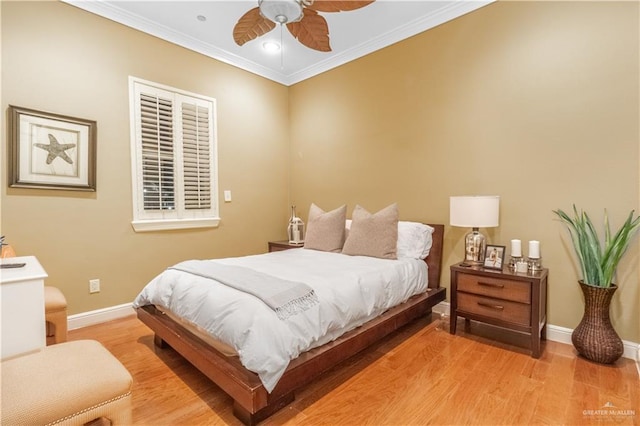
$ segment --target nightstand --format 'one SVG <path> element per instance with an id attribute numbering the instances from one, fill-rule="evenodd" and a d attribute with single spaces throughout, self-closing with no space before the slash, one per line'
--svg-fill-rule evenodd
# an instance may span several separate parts
<path id="1" fill-rule="evenodd" d="M 268 244 L 268 251 L 271 252 L 286 250 L 300 248 L 304 247 L 304 243 L 296 244 L 289 243 L 289 241 L 287 240 L 284 240 L 280 241 L 269 241 Z"/>
<path id="2" fill-rule="evenodd" d="M 464 317 L 466 321 L 473 320 L 501 327 L 530 335 L 531 350 L 533 358 L 539 358 L 541 339 L 545 339 L 547 292 L 547 269 L 531 273 L 517 273 L 506 268 L 502 270 L 492 270 L 479 267 L 468 267 L 457 264 L 450 267 L 451 272 L 450 299 L 450 333 L 455 335 L 458 315 Z"/>

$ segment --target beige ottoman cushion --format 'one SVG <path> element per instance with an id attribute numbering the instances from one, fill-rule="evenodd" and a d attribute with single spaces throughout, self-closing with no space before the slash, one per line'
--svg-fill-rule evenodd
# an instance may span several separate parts
<path id="1" fill-rule="evenodd" d="M 66 299 L 61 291 L 57 287 L 49 286 L 44 286 L 45 308 L 45 313 L 49 313 L 63 311 L 67 309 L 67 303 Z"/>
<path id="2" fill-rule="evenodd" d="M 5 425 L 48 424 L 82 424 L 97 418 L 106 417 L 114 424 L 131 424 L 131 397 L 132 377 L 123 365 L 97 341 L 83 340 L 68 342 L 46 347 L 39 352 L 17 357 L 0 363 L 2 406 L 1 423 Z"/>

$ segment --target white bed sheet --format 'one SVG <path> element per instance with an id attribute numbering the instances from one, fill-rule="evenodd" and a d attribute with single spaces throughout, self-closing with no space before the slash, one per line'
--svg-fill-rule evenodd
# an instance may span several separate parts
<path id="1" fill-rule="evenodd" d="M 151 281 L 134 300 L 134 307 L 152 304 L 167 310 L 205 330 L 216 339 L 234 348 L 245 368 L 258 374 L 267 391 L 271 392 L 291 361 L 303 352 L 331 341 L 348 331 L 361 325 L 392 307 L 427 289 L 427 265 L 423 260 L 413 259 L 391 260 L 360 256 L 351 256 L 305 249 L 296 249 L 251 256 L 211 260 L 220 263 L 243 266 L 287 280 L 303 282 L 313 288 L 321 303 L 304 312 L 283 321 L 260 299 L 226 286 L 216 281 L 176 270 L 167 269 Z"/>

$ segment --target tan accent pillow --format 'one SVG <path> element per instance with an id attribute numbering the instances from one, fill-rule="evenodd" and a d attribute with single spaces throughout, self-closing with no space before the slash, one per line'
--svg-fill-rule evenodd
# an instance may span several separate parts
<path id="1" fill-rule="evenodd" d="M 395 203 L 374 214 L 370 213 L 359 205 L 354 208 L 350 230 L 342 250 L 342 254 L 367 256 L 390 259 L 397 259 L 398 221 L 398 211 L 397 204 Z"/>
<path id="2" fill-rule="evenodd" d="M 309 212 L 304 248 L 330 252 L 340 253 L 342 249 L 345 239 L 346 204 L 329 212 L 324 211 L 316 205 L 312 203 Z"/>

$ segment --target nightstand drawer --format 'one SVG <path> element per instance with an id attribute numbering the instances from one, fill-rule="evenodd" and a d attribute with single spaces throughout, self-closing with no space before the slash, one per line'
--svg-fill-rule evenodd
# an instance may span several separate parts
<path id="1" fill-rule="evenodd" d="M 457 286 L 458 291 L 460 291 L 517 302 L 529 304 L 531 301 L 531 288 L 530 283 L 489 277 L 466 274 L 459 274 Z"/>
<path id="2" fill-rule="evenodd" d="M 460 311 L 466 312 L 500 320 L 511 323 L 526 326 L 530 326 L 530 305 L 504 300 L 500 300 L 464 293 L 458 293 L 457 308 Z"/>

